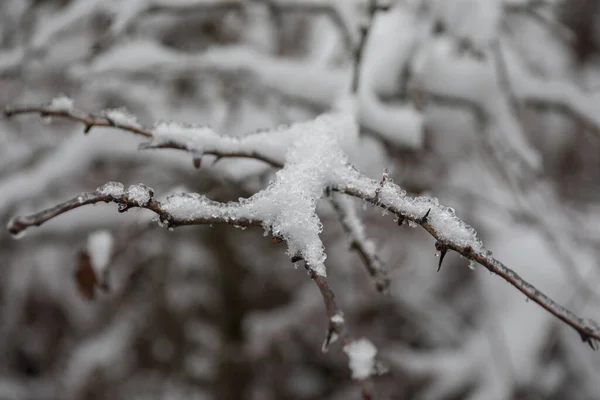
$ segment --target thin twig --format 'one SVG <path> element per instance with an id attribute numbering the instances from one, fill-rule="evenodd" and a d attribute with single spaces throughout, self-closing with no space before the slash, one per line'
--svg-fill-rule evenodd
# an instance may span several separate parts
<path id="1" fill-rule="evenodd" d="M 364 228 L 361 224 L 355 208 L 349 199 L 339 193 L 333 193 L 330 197 L 330 201 L 337 213 L 341 224 L 344 230 L 351 240 L 351 248 L 357 252 L 361 259 L 367 271 L 374 281 L 376 289 L 380 292 L 385 292 L 389 288 L 390 282 L 385 265 L 379 257 L 376 250 L 374 243 L 365 236 Z"/>
<path id="2" fill-rule="evenodd" d="M 442 245 L 483 266 L 491 272 L 501 277 L 529 298 L 574 329 L 580 334 L 582 341 L 588 343 L 592 348 L 596 347 L 596 341 L 600 341 L 600 327 L 595 321 L 581 318 L 569 310 L 558 304 L 522 278 L 518 274 L 490 255 L 481 252 L 477 252 L 469 245 L 463 245 L 452 240 L 442 239 L 439 230 L 430 218 L 425 219 L 407 214 L 391 202 L 386 202 L 375 196 L 377 181 L 373 181 L 373 194 L 351 187 L 337 188 L 345 193 L 368 201 L 374 205 L 384 208 L 402 218 L 408 219 L 420 225 Z M 395 190 L 402 191 L 395 184 Z"/>
<path id="3" fill-rule="evenodd" d="M 344 345 L 351 344 L 354 340 L 347 331 L 344 319 L 339 317 L 343 315 L 337 304 L 334 293 L 328 283 L 326 278 L 312 271 L 310 276 L 318 287 L 323 298 L 324 303 L 329 322 L 329 326 L 326 340 L 324 344 L 324 350 L 334 339 L 340 338 Z M 372 390 L 371 379 L 364 379 L 358 381 L 361 388 L 362 399 L 375 399 Z M 336 335 L 334 338 L 332 335 Z"/>
<path id="4" fill-rule="evenodd" d="M 122 196 L 116 197 L 103 193 L 99 190 L 83 193 L 66 201 L 48 209 L 26 216 L 18 216 L 11 219 L 7 226 L 8 231 L 14 235 L 18 235 L 25 231 L 28 227 L 39 226 L 60 215 L 86 205 L 100 203 L 114 203 L 119 205 L 119 211 L 122 212 L 130 208 L 142 208 L 150 210 L 157 214 L 160 221 L 165 224 L 170 228 L 182 226 L 221 223 L 229 223 L 238 226 L 248 227 L 249 226 L 260 226 L 260 221 L 243 218 L 237 218 L 213 216 L 203 216 L 199 218 L 187 219 L 189 218 L 179 218 L 171 214 L 162 207 L 161 202 L 152 198 L 145 204 L 139 204 L 125 193 Z"/>
<path id="5" fill-rule="evenodd" d="M 57 110 L 47 105 L 22 106 L 19 105 L 15 106 L 9 106 L 4 109 L 4 115 L 8 118 L 18 115 L 27 114 L 38 114 L 42 117 L 57 117 L 83 123 L 84 125 L 84 133 L 88 133 L 94 127 L 101 127 L 118 129 L 149 138 L 155 137 L 152 130 L 137 124 L 120 123 L 104 116 L 100 116 L 87 113 L 75 108 L 68 110 Z M 251 151 L 213 151 L 207 150 L 203 153 L 213 155 L 218 157 L 249 158 L 260 160 L 277 167 L 282 167 L 281 163 L 264 154 Z M 185 146 L 179 143 L 171 142 L 167 142 L 154 146 L 141 145 L 140 149 L 149 149 L 166 148 L 189 151 Z M 197 159 L 194 159 L 194 166 L 198 163 Z"/>

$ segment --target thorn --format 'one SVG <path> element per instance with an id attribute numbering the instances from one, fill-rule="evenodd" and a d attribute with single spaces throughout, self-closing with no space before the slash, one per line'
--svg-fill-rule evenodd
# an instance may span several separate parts
<path id="1" fill-rule="evenodd" d="M 123 213 L 127 211 L 129 208 L 129 206 L 125 203 L 119 203 L 118 206 L 118 211 L 119 213 Z"/>
<path id="2" fill-rule="evenodd" d="M 327 335 L 322 345 L 322 351 L 323 353 L 327 353 L 329 349 L 329 346 L 336 341 L 337 341 L 338 337 L 338 336 L 333 327 L 334 326 L 330 326 L 328 330 Z"/>
<path id="3" fill-rule="evenodd" d="M 431 210 L 431 208 L 429 208 L 425 215 L 421 218 L 420 223 L 420 224 L 424 224 L 427 223 L 427 220 Z"/>
<path id="4" fill-rule="evenodd" d="M 84 128 L 84 134 L 88 134 L 91 130 L 93 126 L 92 124 L 86 124 Z"/>
<path id="5" fill-rule="evenodd" d="M 582 341 L 588 344 L 592 350 L 596 351 L 598 347 L 597 346 L 596 341 L 595 343 L 594 338 L 589 335 L 585 333 L 580 333 Z"/>
<path id="6" fill-rule="evenodd" d="M 406 220 L 404 216 L 399 216 L 398 220 L 397 221 L 397 225 L 400 226 L 404 225 L 406 222 Z"/>
<path id="7" fill-rule="evenodd" d="M 212 164 L 213 166 L 223 158 L 222 156 L 216 156 L 216 158 Z"/>
<path id="8" fill-rule="evenodd" d="M 201 165 L 201 157 L 194 157 L 193 160 L 193 166 L 197 169 L 199 169 Z"/>
<path id="9" fill-rule="evenodd" d="M 442 263 L 444 258 L 448 251 L 448 247 L 438 241 L 435 243 L 435 247 L 440 253 L 440 257 L 438 266 L 437 271 L 438 273 L 441 269 Z"/>
<path id="10" fill-rule="evenodd" d="M 385 168 L 382 175 L 382 178 L 378 187 L 375 191 L 375 200 L 378 201 L 379 201 L 379 197 L 382 190 L 384 186 L 388 180 L 389 173 L 389 169 L 387 168 Z"/>

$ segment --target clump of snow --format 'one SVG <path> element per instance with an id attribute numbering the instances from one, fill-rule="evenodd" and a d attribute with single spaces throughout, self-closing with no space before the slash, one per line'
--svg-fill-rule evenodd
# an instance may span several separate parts
<path id="1" fill-rule="evenodd" d="M 50 103 L 47 108 L 53 111 L 62 112 L 60 111 L 66 112 L 70 111 L 73 107 L 74 102 L 71 98 L 63 94 L 61 94 L 53 99 Z"/>
<path id="2" fill-rule="evenodd" d="M 211 127 L 200 125 L 189 125 L 172 122 L 159 122 L 154 126 L 153 133 L 154 138 L 151 142 L 154 146 L 168 142 L 175 142 L 182 145 L 188 150 L 201 152 L 206 145 L 217 142 L 221 136 L 214 131 Z M 232 137 L 230 141 L 226 144 L 232 145 L 235 141 Z"/>
<path id="3" fill-rule="evenodd" d="M 104 185 L 98 188 L 96 191 L 102 195 L 106 195 L 110 196 L 114 199 L 118 199 L 122 197 L 124 193 L 124 184 L 117 182 L 109 182 Z"/>
<path id="4" fill-rule="evenodd" d="M 343 324 L 344 322 L 344 318 L 343 316 L 339 314 L 336 314 L 330 318 L 331 322 L 337 324 Z"/>
<path id="5" fill-rule="evenodd" d="M 119 108 L 113 109 L 104 110 L 102 114 L 108 119 L 117 125 L 121 125 L 137 127 L 141 127 L 141 125 L 138 121 L 136 116 L 132 114 L 124 108 Z"/>
<path id="6" fill-rule="evenodd" d="M 87 245 L 91 263 L 97 276 L 102 276 L 109 263 L 110 260 L 114 242 L 113 237 L 110 232 L 104 230 L 100 230 L 89 235 Z"/>
<path id="7" fill-rule="evenodd" d="M 352 379 L 359 380 L 365 379 L 372 375 L 375 369 L 375 358 L 377 351 L 376 347 L 367 338 L 360 338 L 362 339 L 355 340 L 343 348 L 349 359 L 349 366 L 352 372 Z"/>
<path id="8" fill-rule="evenodd" d="M 153 196 L 154 193 L 152 189 L 144 184 L 136 184 L 130 186 L 127 190 L 126 196 L 133 202 L 135 202 L 138 206 L 143 207 L 147 205 Z"/>
<path id="9" fill-rule="evenodd" d="M 478 237 L 476 230 L 457 217 L 454 209 L 440 205 L 436 198 L 424 197 L 418 197 L 414 198 L 406 195 L 404 191 L 400 190 L 397 186 L 387 182 L 380 191 L 379 198 L 382 204 L 391 205 L 393 209 L 401 211 L 403 215 L 412 219 L 417 220 L 423 218 L 427 213 L 427 222 L 434 227 L 437 234 L 438 239 L 443 242 L 452 242 L 464 248 L 470 247 L 476 253 L 485 254 L 485 249 L 482 242 Z"/>
<path id="10" fill-rule="evenodd" d="M 260 222 L 266 231 L 270 231 L 285 240 L 288 246 L 287 254 L 291 257 L 301 255 L 311 269 L 318 274 L 326 276 L 324 261 L 326 257 L 319 235 L 322 230 L 322 224 L 316 213 L 316 206 L 326 187 L 335 184 L 340 174 L 348 168 L 346 156 L 341 147 L 345 140 L 353 140 L 359 133 L 353 116 L 345 114 L 325 114 L 312 121 L 295 124 L 287 127 L 251 135 L 241 139 L 225 138 L 216 134 L 211 130 L 196 130 L 195 133 L 184 130 L 177 130 L 171 125 L 167 131 L 158 134 L 160 138 L 168 134 L 169 140 L 183 141 L 195 150 L 199 150 L 197 141 L 201 138 L 203 147 L 207 146 L 213 148 L 222 146 L 224 151 L 229 151 L 242 143 L 253 145 L 258 149 L 272 140 L 264 140 L 273 134 L 284 141 L 293 140 L 285 153 L 284 167 L 276 173 L 276 177 L 267 188 L 246 199 L 224 205 L 210 200 L 201 195 L 193 194 L 171 196 L 161 203 L 163 209 L 176 218 L 187 220 L 215 218 L 235 223 L 235 219 L 243 219 Z"/>

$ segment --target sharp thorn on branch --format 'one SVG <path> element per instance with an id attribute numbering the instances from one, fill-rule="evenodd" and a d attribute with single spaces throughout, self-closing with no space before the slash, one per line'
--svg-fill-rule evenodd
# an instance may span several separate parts
<path id="1" fill-rule="evenodd" d="M 436 250 L 440 252 L 439 261 L 437 271 L 438 273 L 441 269 L 442 263 L 444 258 L 448 251 L 449 250 L 447 246 L 438 241 L 435 244 L 435 246 Z"/>
<path id="2" fill-rule="evenodd" d="M 91 130 L 93 126 L 92 124 L 86 124 L 84 128 L 84 134 L 88 134 Z"/>
<path id="3" fill-rule="evenodd" d="M 420 224 L 422 225 L 427 223 L 428 221 L 428 217 L 430 213 L 431 209 L 432 208 L 429 208 L 425 215 L 420 219 Z"/>
<path id="4" fill-rule="evenodd" d="M 387 168 L 385 168 L 382 175 L 379 186 L 376 188 L 375 195 L 376 200 L 379 201 L 379 197 L 382 190 L 386 183 L 387 183 L 389 174 L 389 169 Z"/>
<path id="5" fill-rule="evenodd" d="M 338 338 L 338 336 L 333 326 L 330 326 L 327 332 L 327 334 L 322 345 L 322 351 L 323 353 L 327 353 L 331 344 L 335 342 Z"/>
<path id="6" fill-rule="evenodd" d="M 593 351 L 595 351 L 599 348 L 598 347 L 597 343 L 594 338 L 589 335 L 585 333 L 580 332 L 580 335 L 583 342 L 588 344 Z"/>

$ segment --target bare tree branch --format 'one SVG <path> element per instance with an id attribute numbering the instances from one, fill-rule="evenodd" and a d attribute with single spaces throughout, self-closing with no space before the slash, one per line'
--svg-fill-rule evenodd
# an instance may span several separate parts
<path id="1" fill-rule="evenodd" d="M 347 331 L 345 321 L 335 299 L 335 295 L 328 283 L 326 278 L 311 271 L 311 277 L 318 287 L 323 298 L 324 303 L 329 322 L 328 332 L 322 349 L 326 351 L 329 345 L 339 337 L 344 345 L 348 345 L 354 341 Z M 358 382 L 361 388 L 361 393 L 364 400 L 374 399 L 372 384 L 370 379 L 363 379 Z"/>

